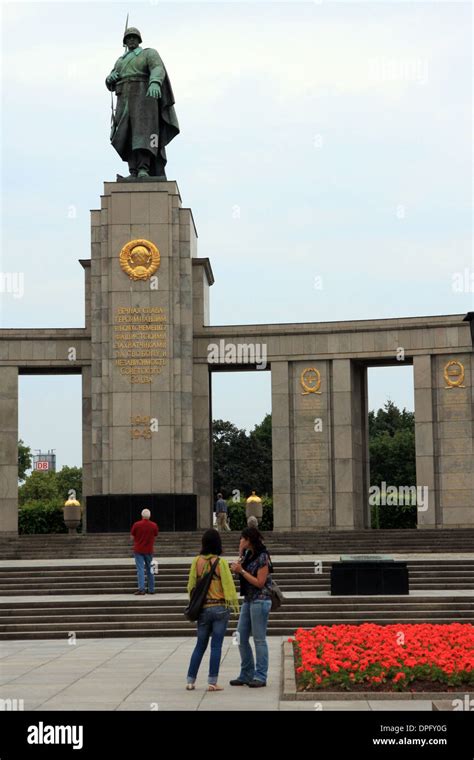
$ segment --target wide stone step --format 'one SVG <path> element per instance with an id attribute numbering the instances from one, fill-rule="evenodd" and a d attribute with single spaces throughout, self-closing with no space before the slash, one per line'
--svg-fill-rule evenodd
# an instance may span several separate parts
<path id="1" fill-rule="evenodd" d="M 38 578 L 61 578 L 74 576 L 87 577 L 106 577 L 112 575 L 132 575 L 136 573 L 135 566 L 130 565 L 92 566 L 61 566 L 47 567 L 43 566 L 21 567 L 12 566 L 0 568 L 0 580 L 8 580 L 14 577 L 21 578 L 33 577 Z M 474 576 L 474 561 L 464 560 L 453 563 L 448 560 L 441 560 L 433 564 L 408 562 L 406 563 L 412 575 L 445 575 L 453 576 L 458 575 Z M 321 566 L 310 563 L 296 563 L 292 565 L 274 561 L 274 571 L 288 577 L 307 577 L 315 575 L 329 575 L 333 562 L 326 562 Z M 158 557 L 158 575 L 169 577 L 181 577 L 189 573 L 189 563 L 181 565 L 170 565 L 160 564 Z"/>
<path id="2" fill-rule="evenodd" d="M 426 530 L 407 530 L 308 531 L 292 532 L 264 532 L 265 540 L 272 554 L 319 553 L 385 553 L 393 551 L 438 552 L 474 552 L 474 530 L 456 529 Z M 20 536 L 16 538 L 0 539 L 0 555 L 4 558 L 49 558 L 96 557 L 123 558 L 132 556 L 129 533 L 116 534 L 88 534 L 71 537 L 65 534 Z M 162 556 L 193 555 L 199 548 L 202 531 L 182 533 L 160 533 L 157 545 Z M 222 535 L 224 551 L 234 553 L 238 546 L 240 530 Z"/>
<path id="3" fill-rule="evenodd" d="M 21 602 L 2 602 L 0 606 L 0 618 L 10 615 L 31 616 L 35 614 L 53 615 L 58 614 L 80 614 L 84 613 L 102 614 L 106 611 L 132 615 L 177 612 L 182 613 L 185 603 L 184 599 L 160 599 L 155 596 L 152 600 L 148 597 L 138 600 L 75 601 Z M 432 609 L 474 609 L 474 594 L 471 598 L 457 597 L 400 597 L 351 597 L 285 598 L 282 612 L 317 611 L 325 607 L 335 611 L 348 609 L 365 610 L 392 610 L 414 608 L 428 611 Z M 271 615 L 279 615 L 282 611 L 276 611 Z"/>
<path id="4" fill-rule="evenodd" d="M 143 611 L 137 614 L 127 616 L 117 613 L 105 613 L 98 615 L 87 614 L 46 616 L 42 615 L 34 615 L 26 621 L 22 616 L 13 616 L 6 619 L 0 616 L 0 632 L 17 631 L 30 627 L 37 630 L 56 629 L 81 630 L 81 626 L 91 623 L 97 626 L 102 624 L 117 623 L 129 624 L 133 627 L 140 626 L 143 622 L 167 625 L 171 623 L 183 622 L 183 612 L 175 612 L 159 613 L 151 611 L 147 614 Z M 320 619 L 329 617 L 327 610 L 308 610 L 295 613 L 291 611 L 273 613 L 270 619 L 270 625 L 283 623 L 299 627 L 319 624 Z M 357 610 L 331 610 L 330 616 L 333 621 L 340 621 L 364 618 L 367 621 L 373 621 L 383 617 L 389 617 L 402 620 L 406 617 L 406 609 L 394 610 Z M 445 617 L 466 622 L 474 622 L 474 609 L 466 610 L 449 609 L 427 611 L 427 610 L 410 610 L 410 617 L 422 620 L 428 620 L 441 614 Z"/>
<path id="5" fill-rule="evenodd" d="M 75 632 L 78 639 L 115 637 L 133 638 L 158 636 L 181 637 L 195 637 L 196 633 L 192 627 L 178 626 L 168 628 L 148 627 L 136 627 L 131 630 L 112 626 L 104 629 L 87 629 Z M 56 630 L 44 632 L 21 630 L 23 631 L 0 633 L 0 640 L 56 640 L 65 639 L 65 632 Z M 304 626 L 287 626 L 279 625 L 268 629 L 269 636 L 290 636 L 294 634 L 296 627 Z M 430 623 L 441 624 L 448 624 L 453 622 L 450 618 L 441 617 L 430 620 Z M 380 625 L 389 625 L 399 621 L 390 618 L 381 618 L 375 622 Z M 333 620 L 329 618 L 318 621 L 318 625 L 333 625 Z M 418 618 L 405 618 L 404 624 L 419 623 Z M 235 631 L 235 626 L 229 625 L 227 632 L 228 637 Z M 367 621 L 361 620 L 353 620 L 352 625 L 361 624 Z"/>
<path id="6" fill-rule="evenodd" d="M 114 599 L 116 595 L 112 594 L 108 596 L 107 600 L 97 603 L 95 599 L 88 599 L 86 594 L 78 602 L 76 595 L 61 594 L 61 601 L 57 600 L 57 595 L 47 594 L 41 596 L 41 601 L 35 602 L 30 599 L 22 602 L 22 597 L 6 596 L 0 604 L 0 614 L 3 609 L 16 605 L 20 605 L 33 607 L 42 606 L 56 607 L 60 605 L 79 606 L 85 605 L 90 606 L 119 605 L 128 606 L 138 600 L 138 604 L 176 604 L 185 605 L 187 597 L 184 595 L 175 601 L 157 593 L 152 597 L 148 596 L 138 597 L 132 592 L 125 594 L 127 599 L 120 598 Z M 326 604 L 354 603 L 359 604 L 363 600 L 376 604 L 386 602 L 395 603 L 402 601 L 407 604 L 412 604 L 438 602 L 445 599 L 456 605 L 474 599 L 474 593 L 467 589 L 468 593 L 473 593 L 473 597 L 451 596 L 448 589 L 443 596 L 434 596 L 425 597 L 414 595 L 400 597 L 395 595 L 381 596 L 319 596 L 320 590 L 315 592 L 318 596 L 310 597 L 285 597 L 285 603 L 294 605 L 312 603 L 317 605 Z"/>
<path id="7" fill-rule="evenodd" d="M 6 597 L 15 596 L 70 595 L 121 594 L 131 594 L 136 588 L 136 581 L 132 579 L 128 583 L 119 581 L 83 584 L 77 583 L 35 584 L 31 586 L 23 584 L 4 586 L 0 585 L 0 596 Z M 440 581 L 423 580 L 418 582 L 410 579 L 410 591 L 429 591 L 474 590 L 474 582 Z M 286 582 L 276 577 L 283 593 L 305 591 L 329 591 L 330 587 L 329 581 L 318 581 Z M 186 593 L 186 583 L 161 583 L 157 582 L 155 588 L 156 595 L 174 593 Z"/>
<path id="8" fill-rule="evenodd" d="M 14 583 L 22 583 L 33 582 L 37 583 L 86 582 L 105 582 L 113 580 L 124 581 L 136 578 L 136 570 L 131 568 L 126 570 L 83 573 L 79 572 L 50 573 L 30 571 L 26 574 L 16 574 L 10 573 L 0 574 L 0 585 L 10 585 Z M 427 571 L 420 569 L 414 570 L 408 566 L 410 578 L 416 581 L 424 579 L 431 580 L 445 579 L 451 581 L 465 580 L 469 582 L 474 579 L 474 571 L 451 570 Z M 287 582 L 309 581 L 316 579 L 330 580 L 330 571 L 318 572 L 310 571 L 288 572 L 280 568 L 275 568 L 274 576 Z M 164 582 L 182 582 L 188 580 L 189 568 L 180 572 L 158 572 L 154 576 Z"/>
<path id="9" fill-rule="evenodd" d="M 86 629 L 92 629 L 101 630 L 111 625 L 132 631 L 146 623 L 146 627 L 153 626 L 160 630 L 175 627 L 183 622 L 179 616 L 166 618 L 149 616 L 145 619 L 129 620 L 104 616 L 98 620 L 94 618 L 83 620 L 76 619 L 63 621 L 59 619 L 55 620 L 53 624 L 36 620 L 30 623 L 23 622 L 0 626 L 0 633 L 16 633 L 29 630 L 44 633 L 51 630 L 77 633 Z M 269 629 L 284 626 L 293 627 L 293 631 L 299 627 L 311 627 L 322 624 L 321 619 L 327 619 L 327 615 L 306 614 L 296 618 L 281 614 L 269 621 Z M 377 622 L 381 617 L 385 619 L 391 618 L 395 623 L 406 618 L 403 612 L 381 614 L 354 611 L 352 612 L 331 614 L 331 621 L 335 623 L 356 621 Z M 474 619 L 474 612 L 460 614 L 454 611 L 452 613 L 442 612 L 443 618 L 453 621 L 472 623 Z M 410 615 L 411 619 L 431 621 L 439 617 L 439 613 L 427 616 L 423 612 L 411 611 Z M 235 620 L 230 622 L 231 627 L 235 628 L 237 621 Z M 192 626 L 194 631 L 196 626 Z"/>

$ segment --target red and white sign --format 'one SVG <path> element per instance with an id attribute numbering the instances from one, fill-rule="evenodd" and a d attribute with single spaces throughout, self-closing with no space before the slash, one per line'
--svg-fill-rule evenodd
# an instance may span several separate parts
<path id="1" fill-rule="evenodd" d="M 49 462 L 47 461 L 37 461 L 35 464 L 35 469 L 38 470 L 45 471 L 49 470 Z"/>

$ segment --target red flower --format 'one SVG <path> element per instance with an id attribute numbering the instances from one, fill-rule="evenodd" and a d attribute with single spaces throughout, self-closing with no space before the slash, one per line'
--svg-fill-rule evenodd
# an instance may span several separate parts
<path id="1" fill-rule="evenodd" d="M 318 626 L 310 630 L 300 628 L 296 632 L 293 642 L 301 660 L 301 667 L 298 672 L 305 672 L 305 684 L 319 687 L 324 679 L 324 687 L 334 685 L 348 685 L 356 680 L 367 685 L 383 683 L 385 679 L 396 688 L 408 688 L 403 685 L 421 677 L 425 680 L 439 681 L 442 675 L 448 684 L 469 686 L 473 683 L 474 661 L 474 625 L 454 623 L 447 625 L 419 624 L 401 624 L 382 626 L 369 623 L 357 625 Z"/>

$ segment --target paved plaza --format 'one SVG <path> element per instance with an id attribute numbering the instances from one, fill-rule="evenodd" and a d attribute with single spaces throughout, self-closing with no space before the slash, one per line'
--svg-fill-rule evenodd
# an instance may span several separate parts
<path id="1" fill-rule="evenodd" d="M 232 687 L 227 683 L 239 673 L 239 654 L 230 637 L 225 638 L 219 682 L 224 688 L 224 692 L 210 693 L 206 690 L 208 658 L 207 652 L 198 677 L 196 691 L 185 691 L 185 677 L 195 640 L 190 638 L 135 638 L 79 639 L 72 645 L 68 640 L 6 641 L 0 642 L 0 699 L 23 700 L 23 710 L 144 710 L 226 710 L 320 710 L 313 701 L 292 702 L 280 700 L 282 637 L 269 637 L 270 666 L 267 688 L 251 690 L 246 687 Z M 322 710 L 431 710 L 431 700 L 369 700 L 342 700 L 337 702 L 320 702 Z"/>

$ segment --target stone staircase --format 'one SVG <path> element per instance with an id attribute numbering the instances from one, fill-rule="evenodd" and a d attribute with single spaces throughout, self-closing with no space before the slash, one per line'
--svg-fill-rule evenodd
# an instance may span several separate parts
<path id="1" fill-rule="evenodd" d="M 0 568 L 0 639 L 66 639 L 72 632 L 78 637 L 195 636 L 195 626 L 184 619 L 183 611 L 186 602 L 184 595 L 190 563 L 168 564 L 160 562 L 156 583 L 157 593 L 153 596 L 133 597 L 136 582 L 133 564 L 117 563 L 109 566 L 99 565 L 24 566 Z M 270 616 L 269 635 L 291 635 L 297 627 L 309 627 L 325 624 L 374 622 L 379 624 L 429 622 L 437 623 L 462 622 L 474 624 L 474 559 L 414 559 L 409 561 L 410 589 L 417 595 L 401 596 L 332 597 L 324 594 L 329 591 L 330 562 L 322 562 L 322 572 L 317 572 L 313 562 L 275 561 L 275 577 L 284 592 L 310 592 L 303 597 L 288 596 L 281 609 Z M 228 634 L 236 629 L 236 616 L 232 616 Z M 110 599 L 113 594 L 130 594 L 128 599 Z M 85 595 L 103 595 L 103 599 L 83 599 Z M 450 592 L 461 589 L 468 593 L 457 597 Z M 20 596 L 38 596 L 38 600 L 20 600 Z"/>
<path id="2" fill-rule="evenodd" d="M 195 636 L 195 625 L 186 621 L 183 615 L 185 600 L 160 600 L 158 595 L 127 600 L 47 602 L 0 603 L 0 639 L 66 639 L 73 632 L 78 638 L 97 637 L 180 636 Z M 333 597 L 289 599 L 282 608 L 270 614 L 269 635 L 292 635 L 297 628 L 319 625 L 375 623 L 382 624 L 431 622 L 436 623 L 462 622 L 474 624 L 474 597 L 464 598 L 419 596 L 415 597 Z M 229 625 L 228 633 L 235 631 L 237 619 L 234 614 Z"/>
<path id="3" fill-rule="evenodd" d="M 132 594 L 136 587 L 136 572 L 133 564 L 117 563 L 111 565 L 72 565 L 0 568 L 0 597 L 11 596 L 56 595 Z M 417 560 L 408 561 L 411 591 L 448 591 L 456 589 L 474 590 L 474 560 Z M 318 567 L 313 561 L 296 563 L 274 560 L 274 577 L 284 592 L 330 592 L 330 562 L 324 562 Z M 168 564 L 159 563 L 156 579 L 156 594 L 185 594 L 190 563 Z"/>
<path id="4" fill-rule="evenodd" d="M 441 529 L 437 530 L 388 530 L 269 532 L 263 535 L 272 555 L 311 554 L 391 553 L 395 552 L 414 553 L 463 553 L 474 552 L 474 529 Z M 122 558 L 131 556 L 131 541 L 128 533 L 106 534 L 78 534 L 74 536 L 63 534 L 17 536 L 12 538 L 0 537 L 0 559 L 25 559 Z M 156 553 L 158 557 L 181 556 L 193 556 L 199 550 L 202 531 L 197 532 L 160 533 L 156 546 Z M 240 531 L 222 533 L 224 554 L 234 556 L 238 547 Z"/>

